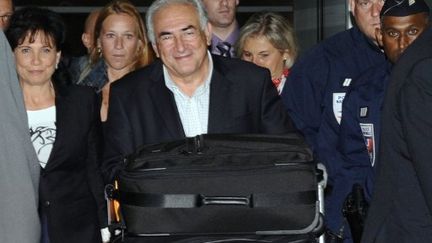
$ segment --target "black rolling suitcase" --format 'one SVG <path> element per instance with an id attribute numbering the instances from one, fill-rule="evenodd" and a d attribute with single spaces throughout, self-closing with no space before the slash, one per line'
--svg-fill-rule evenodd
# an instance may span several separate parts
<path id="1" fill-rule="evenodd" d="M 233 236 L 250 235 L 262 237 L 289 236 L 297 243 L 300 238 L 309 242 L 318 237 L 323 227 L 318 188 L 319 175 L 310 150 L 298 134 L 279 135 L 241 135 L 219 134 L 217 135 L 202 135 L 192 138 L 142 147 L 125 160 L 125 167 L 118 177 L 120 206 L 128 236 L 144 237 L 189 236 L 193 237 L 206 236 Z M 288 239 L 276 242 L 289 242 Z"/>

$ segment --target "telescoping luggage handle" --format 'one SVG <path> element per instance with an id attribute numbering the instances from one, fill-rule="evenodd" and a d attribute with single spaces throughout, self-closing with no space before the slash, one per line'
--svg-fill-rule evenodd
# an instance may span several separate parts
<path id="1" fill-rule="evenodd" d="M 235 205 L 252 207 L 252 199 L 251 201 L 252 196 L 246 197 L 238 197 L 218 196 L 208 196 L 200 195 L 200 200 L 202 204 L 203 205 L 207 206 L 208 205 Z"/>

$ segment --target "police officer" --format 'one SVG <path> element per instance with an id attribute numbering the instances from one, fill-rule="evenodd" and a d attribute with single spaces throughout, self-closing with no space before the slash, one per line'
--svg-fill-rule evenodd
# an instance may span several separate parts
<path id="1" fill-rule="evenodd" d="M 385 61 L 385 57 L 375 41 L 375 29 L 380 27 L 379 14 L 384 3 L 384 0 L 348 0 L 356 25 L 352 28 L 337 34 L 322 42 L 307 53 L 294 64 L 283 91 L 281 95 L 287 109 L 297 128 L 302 131 L 308 141 L 313 148 L 318 160 L 326 165 L 329 176 L 325 205 L 326 209 L 325 221 L 331 235 L 341 238 L 345 235 L 349 238 L 341 212 L 339 203 L 341 195 L 333 183 L 341 174 L 341 158 L 337 150 L 339 125 L 342 114 L 342 102 L 346 92 L 352 81 L 369 68 Z"/>
<path id="2" fill-rule="evenodd" d="M 381 12 L 381 29 L 376 31 L 377 41 L 384 51 L 388 61 L 369 69 L 357 79 L 353 81 L 351 86 L 343 102 L 343 115 L 341 121 L 338 147 L 343 159 L 342 176 L 335 182 L 341 190 L 339 194 L 347 195 L 355 183 L 360 184 L 364 190 L 368 202 L 371 197 L 374 173 L 374 166 L 377 161 L 377 151 L 379 150 L 381 125 L 381 114 L 384 97 L 388 85 L 392 65 L 397 61 L 399 57 L 405 50 L 429 25 L 429 8 L 423 0 L 416 0 L 411 4 L 407 1 L 386 0 Z"/>

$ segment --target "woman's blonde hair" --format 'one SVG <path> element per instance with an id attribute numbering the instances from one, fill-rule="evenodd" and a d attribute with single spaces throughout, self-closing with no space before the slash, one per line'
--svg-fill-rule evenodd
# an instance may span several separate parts
<path id="1" fill-rule="evenodd" d="M 136 7 L 133 4 L 126 0 L 114 0 L 105 6 L 100 12 L 95 24 L 94 40 L 93 41 L 95 48 L 91 51 L 90 56 L 90 61 L 92 65 L 96 64 L 101 57 L 101 52 L 100 48 L 97 48 L 98 40 L 100 36 L 103 23 L 108 17 L 114 14 L 125 14 L 132 17 L 136 23 L 137 29 L 137 35 L 138 39 L 142 42 L 142 48 L 139 48 L 136 56 L 137 58 L 133 70 L 135 70 L 139 68 L 147 65 L 153 61 L 154 57 L 154 53 L 149 44 L 148 40 L 146 36 L 146 31 L 144 23 L 140 14 Z"/>
<path id="2" fill-rule="evenodd" d="M 281 15 L 271 12 L 259 12 L 251 16 L 243 27 L 241 28 L 239 36 L 235 46 L 236 56 L 241 57 L 246 39 L 250 37 L 255 37 L 262 36 L 266 37 L 271 44 L 277 49 L 283 52 L 288 49 L 290 58 L 285 61 L 285 65 L 288 69 L 293 65 L 298 53 L 298 46 L 296 37 L 293 28 L 287 19 Z"/>

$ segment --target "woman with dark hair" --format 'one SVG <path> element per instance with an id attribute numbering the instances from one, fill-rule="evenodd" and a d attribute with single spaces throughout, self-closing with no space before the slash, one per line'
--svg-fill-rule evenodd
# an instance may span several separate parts
<path id="1" fill-rule="evenodd" d="M 104 187 L 99 167 L 100 143 L 99 145 L 100 122 L 95 94 L 90 88 L 69 86 L 65 75 L 61 75 L 61 67 L 58 67 L 61 55 L 61 49 L 65 40 L 65 27 L 64 23 L 59 15 L 49 10 L 35 7 L 26 7 L 15 12 L 11 19 L 10 25 L 6 34 L 15 56 L 19 82 L 23 92 L 25 107 L 27 111 L 28 123 L 33 146 L 37 154 L 41 170 L 39 189 L 39 209 L 42 226 L 42 242 L 58 243 L 77 242 L 101 242 L 101 229 L 107 226 L 106 207 L 103 191 Z"/>

